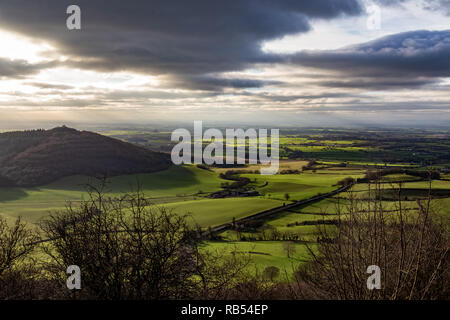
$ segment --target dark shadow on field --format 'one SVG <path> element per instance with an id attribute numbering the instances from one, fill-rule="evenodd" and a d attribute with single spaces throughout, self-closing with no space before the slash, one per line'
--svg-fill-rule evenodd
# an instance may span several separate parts
<path id="1" fill-rule="evenodd" d="M 382 195 L 382 199 L 386 201 L 397 201 L 400 195 L 400 200 L 410 201 L 414 201 L 418 199 L 427 199 L 429 195 L 434 198 L 444 198 L 450 196 L 450 190 L 446 189 L 431 189 L 431 190 L 420 188 L 406 188 L 401 190 L 399 195 L 398 190 L 392 189 L 384 189 Z M 374 192 L 371 192 L 371 198 L 374 198 L 378 195 Z"/>
<path id="2" fill-rule="evenodd" d="M 14 187 L 1 187 L 0 190 L 0 203 L 14 200 L 18 200 L 27 196 L 27 194 L 22 188 Z"/>
<path id="3" fill-rule="evenodd" d="M 170 168 L 159 172 L 134 175 L 125 175 L 111 178 L 108 187 L 108 191 L 115 192 L 129 192 L 137 189 L 138 185 L 142 191 L 163 190 L 167 190 L 186 187 L 198 184 L 200 182 L 194 172 L 183 166 L 173 166 Z"/>
<path id="4" fill-rule="evenodd" d="M 173 166 L 170 168 L 159 172 L 125 175 L 107 177 L 104 179 L 105 185 L 104 192 L 122 193 L 133 192 L 139 187 L 141 191 L 163 190 L 186 187 L 200 183 L 194 172 L 182 166 Z M 76 191 L 85 192 L 88 185 L 98 188 L 102 185 L 102 177 L 76 176 L 72 176 L 56 181 L 45 186 L 45 188 L 54 189 L 61 189 L 71 191 Z"/>
<path id="5" fill-rule="evenodd" d="M 44 192 L 47 190 L 59 190 L 80 192 L 80 196 L 88 191 L 88 186 L 92 186 L 101 190 L 101 185 L 105 182 L 103 190 L 106 193 L 127 193 L 136 191 L 139 187 L 142 192 L 150 192 L 153 190 L 169 190 L 175 188 L 182 188 L 197 184 L 200 182 L 198 178 L 194 172 L 185 167 L 179 166 L 174 166 L 169 169 L 153 173 L 148 173 L 128 175 L 124 175 L 106 178 L 103 183 L 101 177 L 75 176 L 66 177 L 51 183 L 38 187 L 25 188 L 17 187 L 0 187 L 0 203 L 21 199 L 27 196 L 27 190 L 40 191 Z"/>

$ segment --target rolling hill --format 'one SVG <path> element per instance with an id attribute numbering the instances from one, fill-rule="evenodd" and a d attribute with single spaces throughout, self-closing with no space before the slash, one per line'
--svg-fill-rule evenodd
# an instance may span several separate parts
<path id="1" fill-rule="evenodd" d="M 48 130 L 35 130 L 0 133 L 0 186 L 37 186 L 52 182 L 63 177 L 74 175 L 80 175 L 97 176 L 101 175 L 112 176 L 139 173 L 148 173 L 166 169 L 171 165 L 170 156 L 156 152 L 125 142 L 88 131 L 81 131 L 63 126 Z"/>

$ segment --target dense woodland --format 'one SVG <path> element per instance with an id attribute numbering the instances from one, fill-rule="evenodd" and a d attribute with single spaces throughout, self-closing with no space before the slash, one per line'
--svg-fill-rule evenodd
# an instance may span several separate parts
<path id="1" fill-rule="evenodd" d="M 172 163 L 167 155 L 151 151 L 135 145 L 87 131 L 79 131 L 65 127 L 60 127 L 50 130 L 37 130 L 0 133 L 0 186 L 36 186 L 51 182 L 63 177 L 78 174 L 96 176 L 106 175 L 110 176 L 126 174 L 152 172 L 168 168 Z"/>

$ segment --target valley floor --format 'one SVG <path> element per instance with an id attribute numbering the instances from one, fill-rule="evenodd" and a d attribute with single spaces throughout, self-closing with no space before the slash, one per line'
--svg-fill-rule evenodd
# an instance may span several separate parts
<path id="1" fill-rule="evenodd" d="M 190 221 L 206 230 L 222 224 L 230 223 L 266 210 L 303 200 L 338 189 L 338 182 L 347 177 L 356 179 L 364 177 L 367 167 L 359 165 L 336 166 L 332 163 L 319 164 L 312 170 L 299 171 L 299 173 L 264 176 L 242 170 L 240 176 L 251 180 L 249 186 L 258 192 L 258 196 L 215 199 L 208 197 L 211 193 L 220 190 L 223 183 L 228 181 L 219 176 L 225 169 L 215 168 L 206 169 L 193 166 L 174 166 L 167 170 L 155 173 L 112 177 L 104 188 L 110 197 L 117 197 L 124 193 L 139 189 L 153 204 L 164 207 L 178 214 L 191 216 Z M 338 208 L 345 208 L 351 198 L 361 198 L 369 210 L 369 199 L 374 196 L 372 187 L 365 183 L 357 183 L 348 191 L 317 201 L 279 212 L 251 225 L 245 225 L 243 229 L 229 228 L 205 242 L 205 249 L 227 252 L 235 251 L 249 254 L 252 258 L 252 268 L 259 272 L 270 266 L 275 266 L 281 270 L 280 280 L 285 279 L 295 270 L 294 265 L 308 261 L 309 249 L 314 250 L 317 239 L 317 227 L 336 218 Z M 63 211 L 68 203 L 75 205 L 88 197 L 85 185 L 99 183 L 91 178 L 80 176 L 72 176 L 41 187 L 33 188 L 0 188 L 0 214 L 12 222 L 15 218 L 20 216 L 29 223 L 36 223 L 52 212 Z M 401 187 L 404 206 L 411 209 L 417 209 L 416 199 L 425 199 L 428 194 L 429 183 L 407 175 L 392 175 L 384 177 L 383 205 L 387 214 L 393 214 L 398 210 L 395 198 L 398 182 L 402 181 Z M 440 218 L 448 220 L 450 216 L 450 181 L 446 180 L 432 180 L 433 205 Z M 300 160 L 284 160 L 280 166 L 286 170 L 299 170 L 308 163 Z M 291 243 L 288 252 L 286 242 Z"/>

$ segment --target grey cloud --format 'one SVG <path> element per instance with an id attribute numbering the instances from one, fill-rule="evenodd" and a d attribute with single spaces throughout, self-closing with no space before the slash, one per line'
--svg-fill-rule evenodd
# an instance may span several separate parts
<path id="1" fill-rule="evenodd" d="M 435 11 L 439 11 L 445 13 L 446 15 L 450 15 L 450 0 L 429 0 L 424 2 L 424 8 L 430 10 Z"/>
<path id="2" fill-rule="evenodd" d="M 95 99 L 61 99 L 46 101 L 45 103 L 33 101 L 28 99 L 17 99 L 13 101 L 0 101 L 0 106 L 7 107 L 34 107 L 38 108 L 47 107 L 65 107 L 69 108 L 72 107 L 78 108 L 95 107 L 99 107 L 104 105 L 103 101 Z"/>
<path id="3" fill-rule="evenodd" d="M 277 85 L 282 83 L 278 81 L 259 80 L 255 79 L 231 78 L 225 78 L 217 76 L 190 76 L 186 75 L 181 79 L 176 78 L 169 82 L 169 86 L 177 86 L 187 88 L 194 90 L 213 91 L 220 93 L 223 89 L 228 88 L 238 89 L 253 88 L 260 88 L 269 85 Z"/>
<path id="4" fill-rule="evenodd" d="M 431 101 L 417 101 L 413 103 L 408 102 L 388 103 L 390 104 L 373 102 L 371 103 L 359 102 L 356 104 L 351 103 L 347 105 L 343 103 L 339 105 L 338 111 L 359 111 L 372 112 L 375 110 L 378 112 L 382 111 L 399 112 L 409 112 L 418 111 L 433 110 L 448 111 L 448 102 L 442 102 L 442 103 Z M 336 106 L 318 105 L 320 106 L 311 107 L 310 111 L 336 111 Z"/>
<path id="5" fill-rule="evenodd" d="M 372 3 L 384 6 L 397 6 L 402 4 L 403 3 L 410 1 L 411 0 L 372 0 Z"/>
<path id="6" fill-rule="evenodd" d="M 287 95 L 265 94 L 267 93 L 259 94 L 249 94 L 248 95 L 273 101 L 278 102 L 293 102 L 297 100 L 313 100 L 324 99 L 337 98 L 341 98 L 360 97 L 356 94 L 342 93 L 325 93 L 310 95 Z"/>
<path id="7" fill-rule="evenodd" d="M 76 2 L 82 9 L 82 31 L 68 31 L 65 26 L 65 10 L 73 1 L 61 0 L 1 0 L 0 5 L 0 27 L 9 29 L 49 41 L 65 54 L 71 57 L 67 64 L 78 67 L 105 71 L 120 70 L 129 70 L 160 75 L 171 75 L 180 79 L 189 78 L 190 81 L 199 81 L 199 86 L 204 85 L 203 77 L 210 74 L 243 69 L 255 63 L 268 63 L 280 61 L 280 56 L 263 53 L 260 48 L 263 41 L 279 38 L 285 35 L 305 32 L 310 29 L 309 21 L 313 18 L 329 19 L 346 14 L 354 16 L 363 12 L 359 0 L 324 0 L 306 1 L 284 0 L 239 0 L 221 1 L 201 0 L 193 1 L 179 0 L 165 1 L 161 0 L 143 1 L 103 0 L 80 0 Z M 226 81 L 222 79 L 216 81 L 218 85 L 222 84 L 233 87 L 254 86 L 260 84 L 248 80 Z"/>
<path id="8" fill-rule="evenodd" d="M 4 58 L 0 58 L 0 78 L 22 78 L 29 75 L 38 73 L 39 71 L 56 66 L 56 62 L 47 62 L 43 63 L 31 64 L 24 60 L 13 60 Z"/>
<path id="9" fill-rule="evenodd" d="M 437 78 L 450 76 L 450 30 L 444 31 L 414 31 L 392 35 L 366 43 L 331 51 L 307 51 L 293 55 L 287 58 L 288 63 L 301 65 L 307 67 L 335 72 L 353 78 L 352 80 L 328 81 L 324 80 L 321 84 L 325 86 L 350 87 L 358 87 L 357 77 L 366 80 L 359 83 L 359 87 L 377 87 L 382 88 L 395 87 L 416 87 L 429 84 L 436 84 Z"/>
<path id="10" fill-rule="evenodd" d="M 48 89 L 65 90 L 69 90 L 74 88 L 73 86 L 57 84 L 48 83 L 40 82 L 26 82 L 23 84 L 30 86 L 36 87 L 42 89 Z"/>
<path id="11" fill-rule="evenodd" d="M 375 3 L 384 6 L 398 6 L 403 4 L 404 3 L 409 2 L 413 2 L 418 5 L 420 5 L 423 9 L 433 11 L 438 11 L 448 15 L 449 13 L 450 15 L 450 0 L 371 0 Z"/>
<path id="12" fill-rule="evenodd" d="M 438 84 L 440 77 L 450 77 L 450 31 L 417 31 L 393 35 L 367 43 L 332 51 L 307 51 L 292 55 L 267 54 L 261 51 L 260 46 L 265 41 L 309 30 L 311 19 L 331 19 L 344 14 L 357 15 L 363 10 L 358 0 L 325 0 L 307 1 L 279 0 L 213 1 L 209 0 L 193 1 L 178 0 L 169 2 L 160 0 L 127 2 L 116 0 L 76 1 L 82 10 L 82 31 L 68 31 L 65 26 L 65 10 L 72 1 L 60 0 L 1 0 L 0 5 L 0 27 L 48 41 L 69 58 L 65 65 L 107 72 L 129 70 L 157 75 L 166 80 L 166 88 L 177 87 L 208 92 L 201 94 L 173 93 L 165 91 L 102 93 L 93 94 L 107 100 L 174 99 L 205 97 L 222 94 L 225 89 L 238 89 L 236 93 L 241 95 L 244 88 L 259 88 L 270 85 L 285 86 L 280 82 L 254 79 L 226 78 L 221 72 L 234 71 L 264 63 L 287 63 L 323 70 L 324 75 L 303 75 L 311 80 L 306 84 L 328 88 L 385 90 L 412 89 Z M 23 77 L 56 64 L 52 63 L 34 65 L 21 61 L 0 60 L 0 77 Z M 266 95 L 264 99 L 281 102 L 286 102 L 304 99 L 339 98 L 338 94 L 323 95 Z M 448 6 L 449 0 L 432 0 L 429 9 Z M 63 87 L 51 87 L 52 84 L 35 83 L 31 85 L 44 89 L 69 90 Z M 380 0 L 383 5 L 393 4 L 397 1 Z"/>
<path id="13" fill-rule="evenodd" d="M 132 99 L 133 100 L 157 99 L 170 100 L 184 99 L 195 98 L 202 98 L 214 96 L 214 94 L 206 93 L 179 92 L 172 92 L 160 90 L 116 90 L 102 93 L 98 93 L 97 96 L 103 100 L 115 100 L 120 101 Z"/>
<path id="14" fill-rule="evenodd" d="M 368 78 L 364 79 L 358 78 L 352 78 L 349 80 L 330 80 L 322 81 L 315 84 L 322 87 L 333 88 L 359 88 L 375 90 L 403 89 L 408 90 L 412 88 L 416 88 L 438 84 L 440 81 L 435 79 L 425 78 L 410 79 L 396 78 L 374 78 L 376 79 Z"/>

